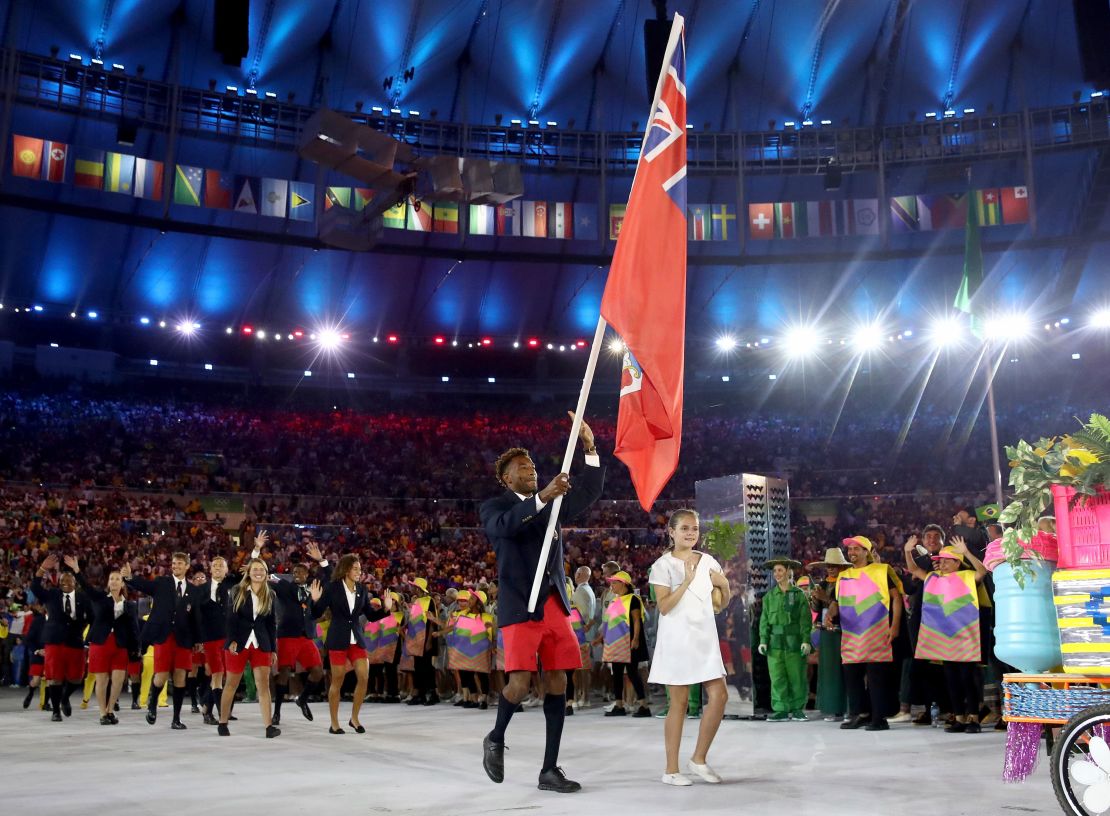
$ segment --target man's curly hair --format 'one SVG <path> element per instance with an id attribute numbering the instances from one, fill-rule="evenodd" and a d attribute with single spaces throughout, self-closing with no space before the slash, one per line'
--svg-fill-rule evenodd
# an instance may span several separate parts
<path id="1" fill-rule="evenodd" d="M 529 450 L 521 447 L 514 447 L 507 450 L 498 457 L 495 463 L 495 469 L 497 481 L 500 486 L 504 487 L 503 476 L 505 471 L 513 459 L 519 456 L 524 456 L 530 458 Z"/>

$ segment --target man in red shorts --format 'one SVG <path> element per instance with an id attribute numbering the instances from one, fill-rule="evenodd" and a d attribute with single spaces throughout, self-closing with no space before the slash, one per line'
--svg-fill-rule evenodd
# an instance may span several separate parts
<path id="1" fill-rule="evenodd" d="M 129 586 L 153 597 L 153 608 L 142 630 L 143 642 L 154 645 L 154 672 L 148 702 L 146 721 L 152 725 L 156 722 L 158 697 L 172 674 L 173 683 L 173 719 L 171 725 L 172 730 L 185 730 L 186 726 L 179 719 L 185 695 L 186 677 L 193 665 L 193 648 L 197 640 L 196 625 L 193 616 L 193 608 L 198 599 L 198 590 L 187 581 L 190 562 L 189 555 L 176 551 L 171 558 L 171 576 L 163 575 L 150 580 L 133 577 L 130 564 L 124 564 L 120 572 Z"/>
<path id="2" fill-rule="evenodd" d="M 538 480 L 535 466 L 527 450 L 512 447 L 498 458 L 494 468 L 498 482 L 507 490 L 496 498 L 484 502 L 480 509 L 480 519 L 496 554 L 499 586 L 498 622 L 504 645 L 507 683 L 501 695 L 495 727 L 483 740 L 483 767 L 492 781 L 499 783 L 504 779 L 504 737 L 511 716 L 527 693 L 538 661 L 543 670 L 546 747 L 538 788 L 560 792 L 580 791 L 580 783 L 567 779 L 557 763 L 566 708 L 566 671 L 581 669 L 580 649 L 568 616 L 571 605 L 566 593 L 563 543 L 557 527 L 548 558 L 536 610 L 529 614 L 527 606 L 550 514 L 550 505 L 557 496 L 565 495 L 560 520 L 569 520 L 585 511 L 602 493 L 604 475 L 589 426 L 583 421 L 580 432 L 586 466 L 573 493 L 568 474 L 561 473 L 537 494 Z"/>
<path id="3" fill-rule="evenodd" d="M 37 570 L 32 583 L 32 590 L 38 600 L 46 609 L 46 624 L 43 632 L 44 652 L 44 673 L 48 686 L 47 690 L 48 700 L 52 707 L 52 721 L 62 721 L 62 714 L 69 718 L 72 711 L 69 695 L 82 683 L 85 673 L 84 629 L 93 617 L 91 605 L 85 593 L 78 590 L 74 573 L 66 569 L 59 574 L 57 588 L 46 588 L 41 580 L 59 565 L 57 556 L 51 553 Z"/>
<path id="4" fill-rule="evenodd" d="M 209 563 L 210 579 L 199 584 L 196 617 L 198 622 L 200 639 L 203 643 L 203 653 L 201 662 L 207 670 L 208 680 L 203 696 L 203 722 L 208 725 L 218 725 L 214 712 L 218 715 L 225 674 L 224 651 L 227 629 L 227 608 L 228 594 L 239 581 L 239 577 L 228 574 L 228 563 L 223 556 L 215 556 Z"/>

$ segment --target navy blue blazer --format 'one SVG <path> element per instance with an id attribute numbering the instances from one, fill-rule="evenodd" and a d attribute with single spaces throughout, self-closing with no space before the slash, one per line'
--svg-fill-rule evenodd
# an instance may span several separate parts
<path id="1" fill-rule="evenodd" d="M 110 634 L 114 635 L 117 646 L 126 650 L 130 656 L 139 655 L 139 629 L 136 603 L 128 600 L 124 600 L 124 612 L 119 618 L 115 618 L 115 608 L 113 599 L 105 590 L 94 588 L 88 585 L 82 574 L 78 573 L 78 583 L 86 591 L 92 610 L 92 620 L 86 636 L 87 644 L 102 645 Z"/>
<path id="2" fill-rule="evenodd" d="M 46 588 L 37 574 L 32 581 L 32 590 L 35 595 L 46 608 L 46 621 L 43 633 L 43 641 L 45 645 L 62 645 L 74 648 L 84 648 L 84 627 L 93 620 L 91 603 L 78 582 L 74 594 L 75 607 L 73 616 L 67 616 L 64 611 L 64 603 L 63 594 L 60 588 Z"/>
<path id="3" fill-rule="evenodd" d="M 370 611 L 368 590 L 361 582 L 355 586 L 355 602 L 353 612 L 349 606 L 343 582 L 339 580 L 326 583 L 320 600 L 312 603 L 312 612 L 315 618 L 321 618 L 327 610 L 331 610 L 331 620 L 326 637 L 325 645 L 328 650 L 346 650 L 351 644 L 365 648 L 363 629 L 359 622 L 359 617 Z M 353 633 L 354 644 L 350 641 Z"/>
<path id="4" fill-rule="evenodd" d="M 152 597 L 153 605 L 149 616 L 142 629 L 142 639 L 144 643 L 154 645 L 163 644 L 172 633 L 177 646 L 183 648 L 192 648 L 198 641 L 197 623 L 193 609 L 199 599 L 197 588 L 185 581 L 185 597 L 178 597 L 176 590 L 176 580 L 170 575 L 163 575 L 150 580 L 134 577 L 125 580 L 127 585 Z"/>
<path id="5" fill-rule="evenodd" d="M 235 600 L 239 590 L 234 588 L 229 594 L 227 602 L 225 649 L 234 642 L 240 652 L 244 649 L 251 633 L 255 634 L 259 651 L 275 652 L 277 648 L 276 613 L 276 598 L 267 613 L 254 616 L 253 601 L 248 595 L 236 611 Z"/>
<path id="6" fill-rule="evenodd" d="M 194 606 L 195 623 L 201 642 L 223 641 L 227 633 L 226 625 L 228 597 L 242 578 L 241 574 L 229 574 L 216 587 L 216 601 L 212 602 L 212 578 L 197 587 L 197 600 Z"/>
<path id="7" fill-rule="evenodd" d="M 315 574 L 310 576 L 304 585 L 298 585 L 292 580 L 272 580 L 270 584 L 276 595 L 279 603 L 278 630 L 278 638 L 296 638 L 303 637 L 311 639 L 315 637 L 316 628 L 309 588 L 313 579 L 318 580 L 326 587 L 328 582 L 324 569 L 319 569 Z"/>
<path id="8" fill-rule="evenodd" d="M 529 615 L 527 605 L 552 504 L 548 502 L 538 514 L 534 496 L 521 500 L 515 492 L 508 490 L 501 495 L 485 502 L 480 506 L 480 519 L 496 555 L 498 571 L 498 626 L 506 626 L 530 620 L 542 620 L 544 602 L 550 590 L 556 593 L 568 615 L 571 605 L 565 589 L 565 558 L 561 533 L 558 525 L 545 570 L 545 586 L 541 590 L 536 610 Z M 572 490 L 565 494 L 559 521 L 571 520 L 585 511 L 601 496 L 606 468 L 586 465 L 576 478 L 572 478 Z"/>

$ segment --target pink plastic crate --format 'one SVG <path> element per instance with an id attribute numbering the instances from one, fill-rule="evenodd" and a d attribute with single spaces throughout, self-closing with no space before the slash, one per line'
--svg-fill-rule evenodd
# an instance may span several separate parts
<path id="1" fill-rule="evenodd" d="M 1100 489 L 1097 496 L 1081 498 L 1074 508 L 1069 505 L 1076 492 L 1073 488 L 1052 484 L 1059 549 L 1059 569 L 1110 567 L 1110 493 Z"/>

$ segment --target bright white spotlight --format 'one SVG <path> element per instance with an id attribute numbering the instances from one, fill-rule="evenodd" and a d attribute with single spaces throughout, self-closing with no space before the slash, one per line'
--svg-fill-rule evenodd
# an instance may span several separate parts
<path id="1" fill-rule="evenodd" d="M 882 327 L 877 324 L 860 325 L 853 333 L 851 339 L 851 343 L 858 351 L 863 352 L 873 351 L 881 346 L 883 339 Z"/>
<path id="2" fill-rule="evenodd" d="M 325 351 L 333 351 L 337 349 L 341 342 L 341 335 L 335 328 L 324 328 L 317 333 L 317 342 L 320 348 Z"/>
<path id="3" fill-rule="evenodd" d="M 177 331 L 186 336 L 191 336 L 196 330 L 195 326 L 196 324 L 191 321 L 185 321 L 177 325 Z"/>
<path id="4" fill-rule="evenodd" d="M 934 346 L 943 347 L 959 344 L 964 338 L 964 327 L 962 322 L 954 316 L 949 316 L 936 319 L 932 324 L 929 331 L 929 338 Z"/>
<path id="5" fill-rule="evenodd" d="M 1110 328 L 1110 308 L 1103 308 L 1093 313 L 1090 320 L 1090 327 L 1102 329 Z"/>
<path id="6" fill-rule="evenodd" d="M 815 327 L 802 325 L 789 328 L 784 337 L 784 343 L 785 353 L 792 358 L 806 357 L 814 353 L 821 341 Z"/>
<path id="7" fill-rule="evenodd" d="M 984 328 L 985 335 L 988 339 L 1007 342 L 1017 341 L 1029 335 L 1032 329 L 1032 325 L 1027 315 L 1015 314 L 998 315 L 990 318 L 986 321 Z"/>
<path id="8" fill-rule="evenodd" d="M 726 352 L 734 350 L 737 346 L 737 340 L 730 335 L 724 335 L 716 339 L 716 345 L 719 350 Z"/>
<path id="9" fill-rule="evenodd" d="M 608 346 L 610 352 L 614 354 L 623 354 L 625 350 L 625 345 L 620 338 L 613 338 L 610 342 Z"/>

